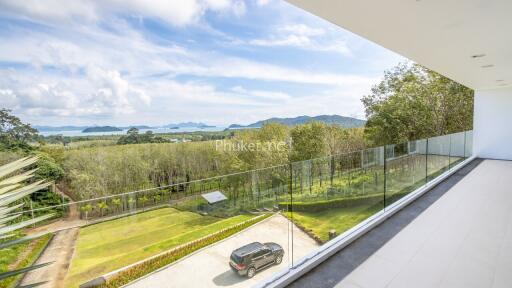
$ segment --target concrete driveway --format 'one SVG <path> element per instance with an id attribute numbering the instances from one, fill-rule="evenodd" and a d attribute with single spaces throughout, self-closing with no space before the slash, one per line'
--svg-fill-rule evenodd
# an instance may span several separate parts
<path id="1" fill-rule="evenodd" d="M 193 254 L 171 265 L 126 286 L 132 288 L 189 287 L 250 287 L 291 264 L 290 245 L 290 222 L 283 216 L 277 214 L 233 236 Z M 251 280 L 237 275 L 231 270 L 228 263 L 231 252 L 236 248 L 255 241 L 262 242 L 274 242 L 279 244 L 285 249 L 285 256 L 282 263 L 258 272 Z M 305 233 L 293 225 L 293 252 L 295 261 L 318 247 L 318 244 Z"/>

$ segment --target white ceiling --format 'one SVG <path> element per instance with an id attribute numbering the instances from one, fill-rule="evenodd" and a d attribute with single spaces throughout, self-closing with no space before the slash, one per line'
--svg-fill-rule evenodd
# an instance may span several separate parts
<path id="1" fill-rule="evenodd" d="M 467 86 L 474 89 L 489 89 L 512 86 L 512 0 L 372 0 L 286 0 L 291 3 L 368 39 Z M 484 57 L 474 58 L 470 56 L 485 53 Z M 492 67 L 482 68 L 486 65 L 493 65 Z"/>

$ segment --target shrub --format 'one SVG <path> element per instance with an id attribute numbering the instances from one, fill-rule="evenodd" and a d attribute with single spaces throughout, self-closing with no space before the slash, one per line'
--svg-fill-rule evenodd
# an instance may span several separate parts
<path id="1" fill-rule="evenodd" d="M 342 208 L 358 206 L 369 204 L 373 204 L 383 200 L 383 194 L 375 194 L 373 195 L 361 196 L 328 200 L 317 201 L 313 202 L 293 202 L 292 206 L 290 202 L 282 202 L 278 204 L 280 209 L 287 211 L 315 212 L 336 208 Z"/>
<path id="2" fill-rule="evenodd" d="M 278 203 L 279 209 L 286 211 L 315 212 L 336 208 L 344 208 L 375 204 L 380 202 L 384 202 L 384 196 L 383 192 L 378 194 L 374 194 L 362 196 L 350 197 L 328 200 L 309 202 L 292 202 L 292 206 L 290 202 L 284 202 Z M 419 187 L 418 183 L 405 187 L 397 192 L 386 194 L 386 206 L 398 200 Z"/>

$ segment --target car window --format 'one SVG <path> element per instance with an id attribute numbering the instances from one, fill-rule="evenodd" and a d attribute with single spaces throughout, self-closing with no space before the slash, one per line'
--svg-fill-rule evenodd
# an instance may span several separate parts
<path id="1" fill-rule="evenodd" d="M 243 258 L 239 256 L 234 253 L 231 255 L 231 259 L 236 263 L 243 263 Z"/>
<path id="2" fill-rule="evenodd" d="M 270 252 L 270 250 L 266 249 L 262 249 L 258 251 L 259 252 L 254 253 L 254 257 L 258 257 L 266 254 Z"/>

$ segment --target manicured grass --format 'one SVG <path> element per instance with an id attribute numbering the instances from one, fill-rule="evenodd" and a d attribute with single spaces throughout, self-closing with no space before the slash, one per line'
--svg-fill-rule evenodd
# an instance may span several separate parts
<path id="1" fill-rule="evenodd" d="M 335 230 L 338 235 L 358 224 L 383 208 L 383 203 L 378 204 L 367 204 L 344 208 L 337 208 L 329 209 L 318 212 L 309 212 L 293 211 L 293 219 L 296 224 L 300 226 L 322 242 L 329 241 L 328 236 L 329 230 Z M 416 163 L 407 163 L 408 158 L 397 160 L 392 162 L 393 166 L 390 169 L 387 175 L 388 179 L 386 195 L 386 204 L 388 205 L 399 199 L 397 197 L 401 197 L 425 184 L 425 165 L 413 165 Z M 438 156 L 430 156 L 432 161 L 429 162 L 429 179 L 433 179 L 448 169 L 448 161 L 451 160 L 453 166 L 464 159 L 456 158 L 448 159 L 448 157 Z M 294 201 L 298 202 L 297 197 L 294 196 Z M 288 218 L 291 215 L 287 214 Z"/>
<path id="2" fill-rule="evenodd" d="M 330 230 L 335 230 L 338 235 L 358 224 L 383 208 L 381 205 L 374 205 L 372 206 L 363 206 L 325 210 L 320 212 L 293 212 L 293 218 L 294 222 L 311 233 L 323 242 L 327 242 L 329 238 L 328 234 Z M 287 214 L 288 218 L 290 216 L 288 212 Z"/>
<path id="3" fill-rule="evenodd" d="M 133 263 L 177 246 L 191 241 L 252 218 L 252 215 L 240 215 L 225 219 L 208 216 L 202 216 L 196 213 L 188 212 L 170 208 L 163 208 L 85 227 L 80 230 L 79 237 L 76 244 L 75 252 L 70 269 L 67 276 L 65 287 L 76 287 L 80 284 L 93 278 Z"/>

